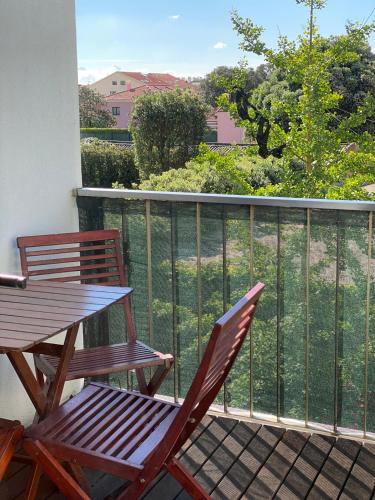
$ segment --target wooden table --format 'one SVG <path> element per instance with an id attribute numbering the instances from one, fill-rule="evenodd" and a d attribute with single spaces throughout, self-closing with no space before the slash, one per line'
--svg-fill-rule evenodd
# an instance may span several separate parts
<path id="1" fill-rule="evenodd" d="M 84 320 L 102 311 L 131 293 L 132 289 L 125 287 L 116 287 L 45 281 L 29 281 L 25 289 L 19 289 L 0 286 L 0 352 L 7 355 L 41 419 L 59 406 L 68 368 L 74 352 L 74 347 L 80 323 Z M 56 376 L 50 387 L 43 387 L 41 381 L 37 380 L 25 357 L 24 352 L 53 355 L 60 358 Z M 67 331 L 63 345 L 44 342 L 62 331 Z"/>

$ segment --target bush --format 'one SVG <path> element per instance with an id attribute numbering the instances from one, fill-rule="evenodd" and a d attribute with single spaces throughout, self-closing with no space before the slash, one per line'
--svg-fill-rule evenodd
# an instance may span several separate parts
<path id="1" fill-rule="evenodd" d="M 122 128 L 81 128 L 80 133 L 81 139 L 90 138 L 96 138 L 101 140 L 124 141 L 131 141 L 132 139 L 131 135 L 128 129 Z"/>
<path id="2" fill-rule="evenodd" d="M 122 148 L 116 145 L 94 139 L 89 142 L 81 141 L 81 148 L 82 179 L 84 187 L 100 187 L 111 188 L 113 183 L 117 182 L 121 184 L 126 188 L 130 188 L 133 183 L 139 182 L 139 178 L 138 171 L 135 165 L 134 154 L 132 150 Z"/>
<path id="3" fill-rule="evenodd" d="M 175 89 L 170 91 L 148 92 L 135 99 L 130 128 L 134 142 L 136 154 L 136 161 L 140 171 L 140 175 L 143 180 L 149 178 L 150 174 L 159 174 L 172 168 L 183 167 L 192 155 L 191 146 L 197 145 L 202 141 L 207 127 L 206 120 L 208 108 L 198 95 L 188 90 Z"/>
<path id="4" fill-rule="evenodd" d="M 280 161 L 273 158 L 264 159 L 253 155 L 249 152 L 240 150 L 228 153 L 224 155 L 219 153 L 210 151 L 203 145 L 198 156 L 186 164 L 186 168 L 170 170 L 159 175 L 151 175 L 148 180 L 141 182 L 138 188 L 146 190 L 214 193 L 231 194 L 252 194 L 256 189 L 280 182 L 281 167 Z"/>

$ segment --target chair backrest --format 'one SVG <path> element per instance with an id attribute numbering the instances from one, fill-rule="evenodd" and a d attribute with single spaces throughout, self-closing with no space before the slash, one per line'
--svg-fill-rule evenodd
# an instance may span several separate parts
<path id="1" fill-rule="evenodd" d="M 91 231 L 17 237 L 17 243 L 20 253 L 21 267 L 23 275 L 31 279 L 41 279 L 49 281 L 68 282 L 79 282 L 89 284 L 97 284 L 111 286 L 127 286 L 127 281 L 121 251 L 120 232 L 116 229 Z M 135 337 L 135 332 L 131 317 L 129 300 L 127 298 L 123 301 L 130 337 Z"/>
<path id="2" fill-rule="evenodd" d="M 258 301 L 265 285 L 259 282 L 224 315 L 215 323 L 202 360 L 181 409 L 166 434 L 157 452 L 160 457 L 163 453 L 172 456 L 179 450 L 206 413 L 218 394 L 238 354 L 252 322 Z"/>

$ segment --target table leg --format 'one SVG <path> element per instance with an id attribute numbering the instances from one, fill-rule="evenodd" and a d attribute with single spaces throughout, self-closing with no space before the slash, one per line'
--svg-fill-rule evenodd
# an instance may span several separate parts
<path id="1" fill-rule="evenodd" d="M 13 351 L 6 353 L 20 380 L 39 415 L 43 415 L 45 413 L 47 400 L 45 395 L 42 390 L 22 352 Z"/>
<path id="2" fill-rule="evenodd" d="M 45 414 L 47 414 L 54 410 L 59 406 L 69 366 L 75 350 L 75 344 L 79 328 L 79 324 L 68 329 L 62 351 L 59 364 L 55 376 L 47 393 L 47 401 L 45 410 Z"/>

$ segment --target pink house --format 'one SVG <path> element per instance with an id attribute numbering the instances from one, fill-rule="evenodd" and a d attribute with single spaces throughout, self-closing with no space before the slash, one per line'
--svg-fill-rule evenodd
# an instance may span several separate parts
<path id="1" fill-rule="evenodd" d="M 156 92 L 173 90 L 176 86 L 163 84 L 144 84 L 118 93 L 107 96 L 105 99 L 108 109 L 116 119 L 116 126 L 119 128 L 128 128 L 130 122 L 134 99 L 146 92 Z M 207 119 L 207 125 L 217 132 L 217 143 L 240 143 L 244 142 L 245 130 L 236 126 L 229 113 L 218 109 L 213 112 Z M 189 84 L 185 82 L 186 86 L 183 88 L 188 88 Z"/>
<path id="2" fill-rule="evenodd" d="M 217 118 L 217 143 L 235 143 L 237 144 L 245 142 L 244 140 L 245 134 L 245 129 L 236 126 L 234 120 L 230 116 L 229 112 L 219 110 L 216 112 Z"/>
<path id="3" fill-rule="evenodd" d="M 121 92 L 107 96 L 105 99 L 109 110 L 116 119 L 116 126 L 120 128 L 128 128 L 131 116 L 131 112 L 133 107 L 133 102 L 135 98 L 147 92 L 161 92 L 173 90 L 177 86 L 162 84 L 145 84 L 132 88 L 131 88 Z M 190 86 L 187 82 L 183 82 L 185 86 L 177 85 L 181 88 L 189 88 Z"/>

